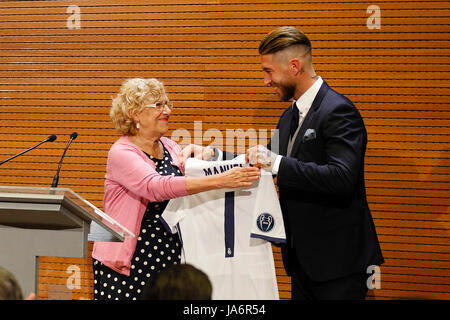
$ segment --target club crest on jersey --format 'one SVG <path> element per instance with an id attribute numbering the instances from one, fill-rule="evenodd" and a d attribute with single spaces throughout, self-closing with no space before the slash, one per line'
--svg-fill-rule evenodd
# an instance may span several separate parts
<path id="1" fill-rule="evenodd" d="M 263 213 L 259 215 L 257 219 L 257 225 L 258 229 L 264 232 L 268 232 L 272 230 L 274 226 L 275 220 L 273 216 L 271 214 L 267 213 Z"/>

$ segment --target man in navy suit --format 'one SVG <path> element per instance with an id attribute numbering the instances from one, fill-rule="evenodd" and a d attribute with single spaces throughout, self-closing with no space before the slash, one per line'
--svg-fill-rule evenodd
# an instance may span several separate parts
<path id="1" fill-rule="evenodd" d="M 246 150 L 249 163 L 271 171 L 277 178 L 288 243 L 281 251 L 285 268 L 292 281 L 292 299 L 365 299 L 368 288 L 368 266 L 383 264 L 383 259 L 372 217 L 367 203 L 364 179 L 364 162 L 367 140 L 367 133 L 361 115 L 350 100 L 335 91 L 313 70 L 311 42 L 304 33 L 293 27 L 280 27 L 267 34 L 261 42 L 259 48 L 265 85 L 272 87 L 282 101 L 295 100 L 282 114 L 277 125 L 278 136 L 274 136 L 267 147 L 259 145 Z"/>

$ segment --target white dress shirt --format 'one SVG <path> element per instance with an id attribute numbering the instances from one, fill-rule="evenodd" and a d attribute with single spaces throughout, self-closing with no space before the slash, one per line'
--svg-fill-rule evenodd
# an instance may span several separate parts
<path id="1" fill-rule="evenodd" d="M 290 139 L 288 143 L 288 147 L 287 156 L 290 156 L 291 151 L 296 137 L 301 127 L 302 123 L 310 109 L 315 98 L 319 90 L 323 83 L 323 79 L 319 76 L 318 78 L 310 88 L 296 101 L 294 100 L 296 106 L 300 112 L 299 117 L 299 124 L 294 136 Z M 277 175 L 282 157 L 281 155 L 277 155 L 276 159 L 272 168 L 272 174 Z"/>

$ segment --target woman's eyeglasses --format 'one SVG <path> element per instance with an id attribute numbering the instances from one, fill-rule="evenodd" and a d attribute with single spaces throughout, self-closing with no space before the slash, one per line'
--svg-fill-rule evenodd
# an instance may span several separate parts
<path id="1" fill-rule="evenodd" d="M 153 104 L 149 104 L 144 106 L 146 108 L 154 108 L 159 112 L 163 111 L 166 106 L 168 107 L 171 112 L 173 109 L 173 103 L 168 101 L 166 102 L 158 102 Z"/>

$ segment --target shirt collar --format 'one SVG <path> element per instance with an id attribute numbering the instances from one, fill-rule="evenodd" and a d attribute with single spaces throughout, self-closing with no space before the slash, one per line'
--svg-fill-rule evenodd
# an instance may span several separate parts
<path id="1" fill-rule="evenodd" d="M 318 92 L 323 83 L 323 80 L 319 75 L 318 78 L 308 90 L 296 101 L 294 101 L 296 106 L 302 114 L 302 115 L 306 115 L 306 114 L 309 110 Z"/>

